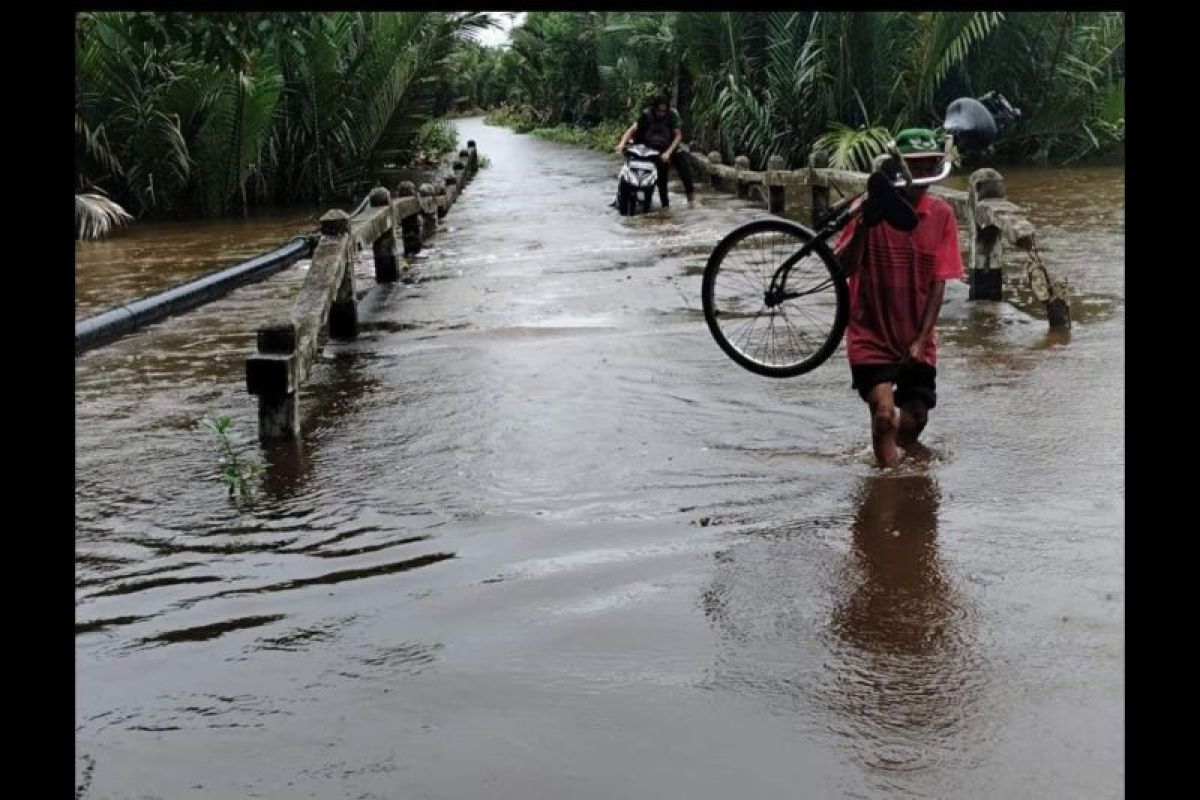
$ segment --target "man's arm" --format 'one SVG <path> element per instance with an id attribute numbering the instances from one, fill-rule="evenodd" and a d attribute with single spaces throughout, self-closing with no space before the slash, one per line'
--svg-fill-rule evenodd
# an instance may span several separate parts
<path id="1" fill-rule="evenodd" d="M 624 148 L 630 137 L 633 135 L 637 128 L 638 123 L 635 121 L 623 134 L 616 148 L 616 152 L 621 152 Z"/>
<path id="2" fill-rule="evenodd" d="M 865 250 L 866 232 L 868 228 L 860 216 L 853 221 L 854 229 L 851 238 L 835 250 L 836 254 L 843 269 L 843 274 L 848 275 L 858 268 L 861 264 Z M 852 213 L 862 206 L 863 200 L 861 196 L 853 202 L 851 206 Z"/>
<path id="3" fill-rule="evenodd" d="M 944 280 L 931 281 L 928 297 L 922 313 L 919 330 L 917 337 L 910 346 L 907 354 L 908 360 L 913 361 L 923 362 L 923 353 L 934 331 L 943 301 L 945 284 Z"/>
<path id="4" fill-rule="evenodd" d="M 671 156 L 676 149 L 681 140 L 682 132 L 681 128 L 677 127 L 675 129 L 673 140 L 662 156 L 664 161 L 669 161 Z"/>
<path id="5" fill-rule="evenodd" d="M 910 361 L 920 361 L 928 342 L 932 338 L 944 299 L 944 291 L 947 280 L 960 279 L 963 273 L 957 225 L 953 214 L 946 213 L 941 243 L 939 248 L 937 266 L 929 286 L 927 301 L 921 315 L 918 336 L 910 346 L 907 354 Z"/>

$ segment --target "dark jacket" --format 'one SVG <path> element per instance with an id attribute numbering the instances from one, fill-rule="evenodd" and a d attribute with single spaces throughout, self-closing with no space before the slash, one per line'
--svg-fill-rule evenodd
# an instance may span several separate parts
<path id="1" fill-rule="evenodd" d="M 674 139 L 675 131 L 680 127 L 680 118 L 678 112 L 672 107 L 664 119 L 659 120 L 654 114 L 652 107 L 646 107 L 639 118 L 634 136 L 634 142 L 646 145 L 660 151 L 664 151 Z"/>

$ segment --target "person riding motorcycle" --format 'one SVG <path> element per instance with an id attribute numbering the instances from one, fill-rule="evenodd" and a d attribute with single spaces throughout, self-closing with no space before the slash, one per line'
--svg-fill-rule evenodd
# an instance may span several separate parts
<path id="1" fill-rule="evenodd" d="M 656 150 L 661 154 L 658 166 L 658 189 L 662 208 L 669 208 L 668 184 L 669 165 L 674 166 L 684 187 L 689 208 L 695 207 L 694 190 L 689 163 L 685 155 L 678 149 L 682 136 L 680 115 L 670 105 L 669 98 L 660 94 L 654 101 L 624 133 L 616 147 L 616 152 L 621 153 L 632 138 L 634 143 L 643 144 Z"/>

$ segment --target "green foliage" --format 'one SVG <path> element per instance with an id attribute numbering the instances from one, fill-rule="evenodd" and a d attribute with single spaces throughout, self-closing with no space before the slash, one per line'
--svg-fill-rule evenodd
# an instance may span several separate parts
<path id="1" fill-rule="evenodd" d="M 240 505 L 244 503 L 249 504 L 254 500 L 255 487 L 264 469 L 263 465 L 258 461 L 240 458 L 231 438 L 231 417 L 227 414 L 217 415 L 211 412 L 203 420 L 203 424 L 217 436 L 220 449 L 218 472 L 221 481 L 226 485 L 229 497 Z"/>
<path id="2" fill-rule="evenodd" d="M 453 123 L 446 120 L 433 120 L 422 125 L 418 132 L 416 143 L 417 151 L 417 159 L 425 161 L 433 161 L 448 152 L 459 150 L 457 129 Z"/>
<path id="3" fill-rule="evenodd" d="M 873 159 L 885 152 L 892 135 L 887 129 L 878 127 L 854 129 L 836 122 L 829 131 L 818 138 L 814 144 L 814 150 L 822 150 L 829 154 L 829 163 L 832 168 L 869 172 Z"/>
<path id="4" fill-rule="evenodd" d="M 75 193 L 104 195 L 136 215 L 230 214 L 258 203 L 320 202 L 354 197 L 372 184 L 377 167 L 428 155 L 450 138 L 425 127 L 432 118 L 488 108 L 488 122 L 598 147 L 612 130 L 628 125 L 655 94 L 668 93 L 683 117 L 685 139 L 729 158 L 746 154 L 758 168 L 773 154 L 798 167 L 820 138 L 849 163 L 861 164 L 877 137 L 860 131 L 936 125 L 951 99 L 999 90 L 1024 114 L 995 144 L 996 158 L 1057 164 L 1123 154 L 1125 131 L 1124 15 L 1120 12 L 991 12 L 969 11 L 529 12 L 507 48 L 482 47 L 475 38 L 492 20 L 487 14 L 458 12 L 87 12 L 76 15 Z"/>
<path id="5" fill-rule="evenodd" d="M 490 120 L 525 131 L 565 124 L 593 126 L 600 121 L 628 125 L 653 94 L 670 93 L 684 120 L 684 139 L 721 152 L 726 159 L 746 154 L 757 167 L 776 154 L 792 165 L 801 165 L 819 138 L 842 144 L 837 156 L 861 165 L 883 128 L 892 131 L 916 125 L 936 127 L 947 104 L 955 98 L 998 90 L 1024 111 L 1022 119 L 995 144 L 999 158 L 1060 163 L 1121 152 L 1124 140 L 1124 17 L 1120 12 L 846 11 L 777 11 L 771 12 L 534 12 L 514 35 L 512 48 L 477 54 L 478 75 L 462 77 L 464 84 L 493 87 L 469 95 L 469 103 L 494 110 Z M 552 135 L 566 139 L 577 135 L 561 132 Z"/>
<path id="6" fill-rule="evenodd" d="M 584 146 L 594 150 L 606 152 L 613 150 L 627 126 L 620 122 L 604 122 L 589 126 L 564 124 L 554 125 L 544 125 L 539 120 L 530 118 L 517 109 L 503 107 L 494 111 L 485 118 L 486 124 L 509 127 L 520 133 L 528 133 L 547 140 Z"/>
<path id="7" fill-rule="evenodd" d="M 492 21 L 486 13 L 407 11 L 403 12 L 87 12 L 76 15 L 76 193 L 100 191 L 139 215 L 186 214 L 226 215 L 258 203 L 316 202 L 349 197 L 371 185 L 377 166 L 413 157 L 422 147 L 422 126 L 435 116 L 459 50 L 480 49 L 473 39 Z"/>

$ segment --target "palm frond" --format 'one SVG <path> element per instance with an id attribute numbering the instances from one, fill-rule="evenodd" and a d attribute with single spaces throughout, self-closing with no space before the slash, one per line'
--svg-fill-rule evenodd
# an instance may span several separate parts
<path id="1" fill-rule="evenodd" d="M 834 123 L 828 131 L 818 138 L 814 144 L 814 149 L 824 150 L 829 156 L 831 168 L 868 172 L 874 158 L 885 152 L 892 135 L 886 128 L 879 127 L 855 129 L 839 123 Z"/>
<path id="2" fill-rule="evenodd" d="M 282 90 L 282 78 L 272 61 L 265 56 L 251 66 L 252 72 L 240 71 L 230 75 L 224 80 L 213 101 L 212 110 L 198 135 L 198 160 L 201 165 L 202 203 L 211 213 L 224 214 L 230 209 L 230 202 L 236 194 L 243 190 L 263 145 L 267 140 Z"/>
<path id="3" fill-rule="evenodd" d="M 118 204 L 103 195 L 92 193 L 75 194 L 75 239 L 80 240 L 93 240 L 105 237 L 116 227 L 133 222 L 133 217 Z"/>

